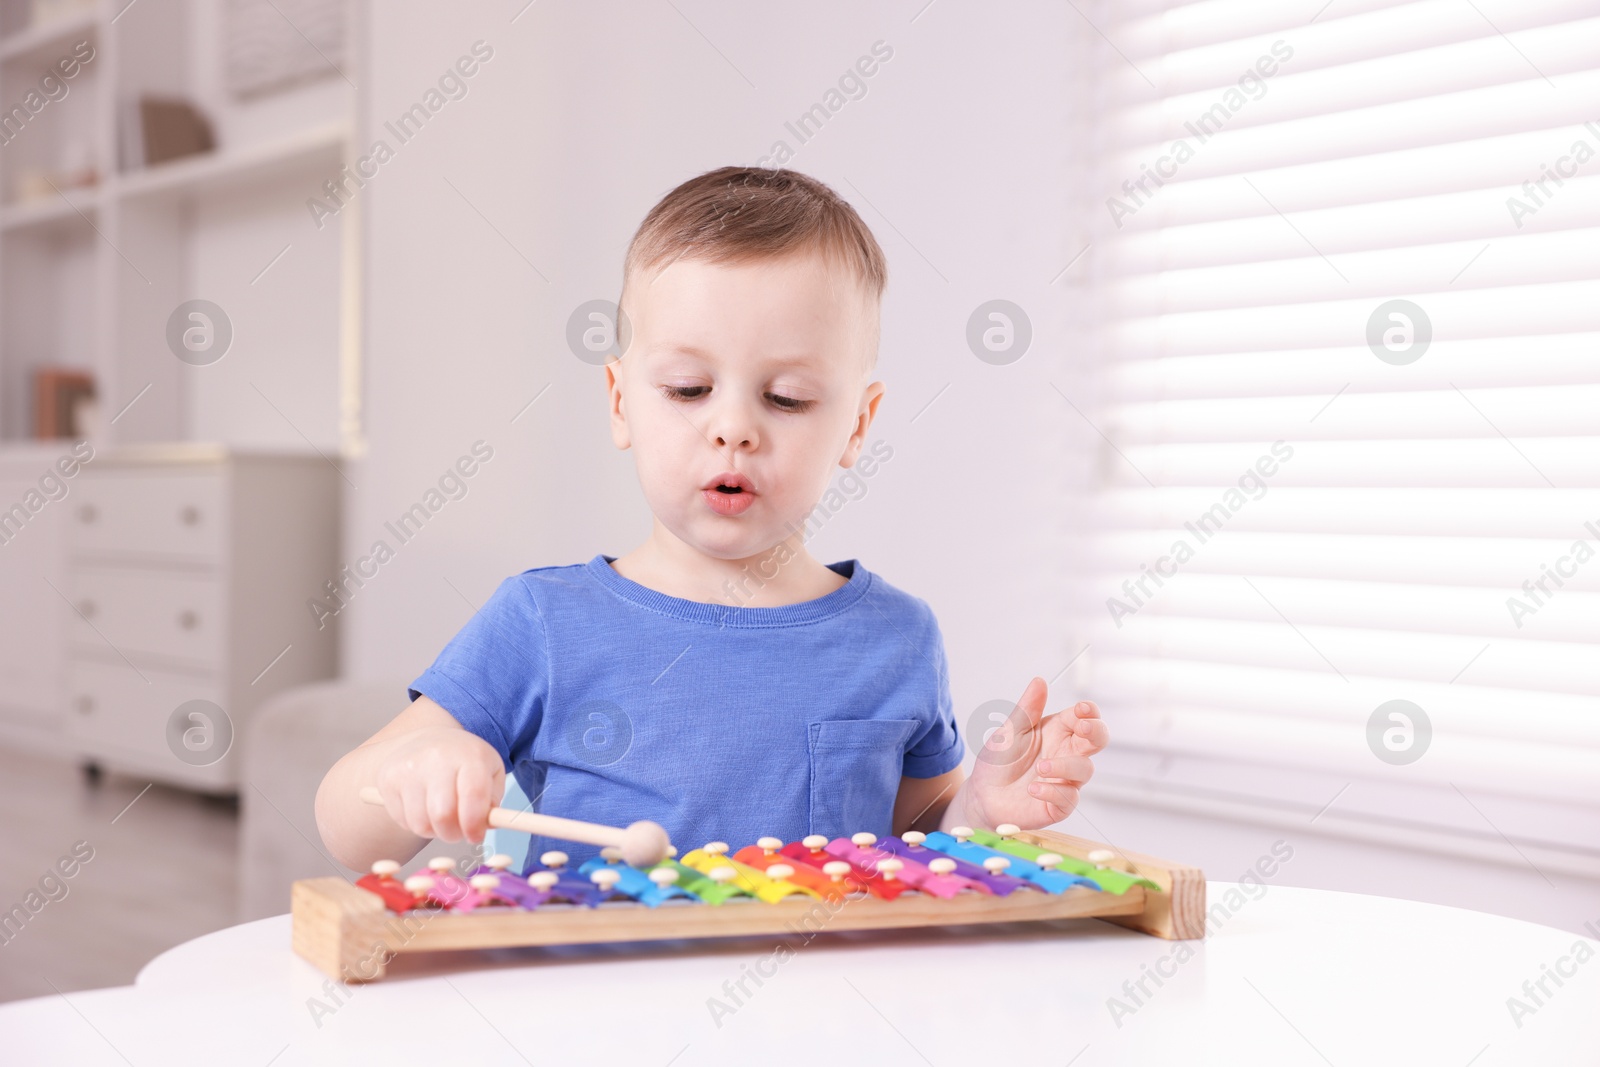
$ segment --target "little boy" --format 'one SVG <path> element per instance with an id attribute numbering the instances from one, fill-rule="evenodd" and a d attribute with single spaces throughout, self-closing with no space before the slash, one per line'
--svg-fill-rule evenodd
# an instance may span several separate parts
<path id="1" fill-rule="evenodd" d="M 807 553 L 803 526 L 835 470 L 858 463 L 885 386 L 873 381 L 886 267 L 882 250 L 856 212 L 827 186 L 795 171 L 725 167 L 684 182 L 650 210 L 627 250 L 618 334 L 623 354 L 606 365 L 611 433 L 617 448 L 632 449 L 654 527 L 645 542 L 620 558 L 600 554 L 582 564 L 533 568 L 506 579 L 410 688 L 411 705 L 327 773 L 315 801 L 319 828 L 330 853 L 353 869 L 413 856 L 429 839 L 481 841 L 511 771 L 538 812 L 620 826 L 645 818 L 662 824 L 681 853 L 717 838 L 739 848 L 768 835 L 783 839 L 1013 824 L 1038 829 L 1071 813 L 1108 733 L 1092 702 L 1044 717 L 1046 683 L 1036 676 L 967 779 L 960 768 L 966 747 L 954 716 L 942 636 L 930 607 L 851 560 L 824 565 Z M 528 855 L 559 847 L 580 864 L 596 847 L 536 837 Z M 363 805 L 357 794 L 370 784 L 385 806 Z"/>

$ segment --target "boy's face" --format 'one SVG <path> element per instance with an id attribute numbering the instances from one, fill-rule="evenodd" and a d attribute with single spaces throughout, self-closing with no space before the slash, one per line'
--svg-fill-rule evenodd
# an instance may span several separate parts
<path id="1" fill-rule="evenodd" d="M 633 332 L 625 356 L 606 365 L 613 440 L 619 448 L 633 448 L 643 493 L 658 522 L 681 541 L 712 557 L 735 560 L 762 553 L 800 530 L 836 468 L 853 466 L 884 389 L 882 382 L 867 383 L 867 365 L 875 339 L 877 309 L 856 280 L 815 252 L 737 264 L 678 259 L 654 276 L 630 279 L 624 304 Z M 729 470 L 742 474 L 750 487 L 735 495 L 716 490 L 719 480 Z"/>

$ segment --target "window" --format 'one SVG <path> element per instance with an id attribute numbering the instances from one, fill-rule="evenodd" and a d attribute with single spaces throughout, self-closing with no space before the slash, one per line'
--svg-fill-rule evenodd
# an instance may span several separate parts
<path id="1" fill-rule="evenodd" d="M 1096 61 L 1103 93 L 1092 283 L 1099 311 L 1099 403 L 1092 411 L 1108 451 L 1081 557 L 1088 625 L 1087 680 L 1116 732 L 1095 784 L 1126 800 L 1294 819 L 1382 840 L 1426 838 L 1446 849 L 1551 868 L 1600 874 L 1600 4 L 1590 0 L 1104 3 L 1079 8 L 1105 38 Z"/>

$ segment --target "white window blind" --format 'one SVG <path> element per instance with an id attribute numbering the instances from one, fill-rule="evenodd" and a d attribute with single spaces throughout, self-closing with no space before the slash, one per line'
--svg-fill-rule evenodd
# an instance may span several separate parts
<path id="1" fill-rule="evenodd" d="M 1099 402 L 1091 409 L 1108 451 L 1081 558 L 1089 641 L 1085 680 L 1113 723 L 1114 739 L 1095 781 L 1111 795 L 1183 806 L 1207 803 L 1384 838 L 1411 832 L 1447 837 L 1461 850 L 1545 869 L 1600 871 L 1600 0 L 1478 0 L 1153 3 L 1118 1 L 1078 7 L 1104 39 L 1097 62 L 1102 91 L 1091 281 L 1099 313 Z M 1368 737 L 1375 710 L 1398 699 L 1423 709 L 1432 737 L 1415 715 L 1409 751 L 1402 719 L 1379 716 L 1390 736 Z"/>

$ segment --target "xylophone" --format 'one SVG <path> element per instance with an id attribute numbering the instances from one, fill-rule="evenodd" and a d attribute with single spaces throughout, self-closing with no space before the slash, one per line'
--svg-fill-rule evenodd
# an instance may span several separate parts
<path id="1" fill-rule="evenodd" d="M 292 888 L 293 950 L 333 977 L 351 983 L 380 979 L 394 955 L 423 951 L 768 934 L 810 936 L 819 932 L 1095 917 L 1168 939 L 1202 938 L 1205 926 L 1205 884 L 1201 870 L 1050 831 L 1024 831 L 1004 823 L 993 830 L 967 828 L 878 838 L 869 832 L 831 839 L 816 834 L 790 844 L 769 836 L 731 853 L 725 842 L 710 842 L 681 856 L 670 846 L 661 861 L 634 867 L 614 845 L 572 870 L 565 852 L 546 851 L 521 875 L 512 872 L 510 857 L 495 855 L 466 872 L 445 856 L 402 880 L 394 860 L 380 861 L 354 884 L 335 877 L 297 881 Z"/>

